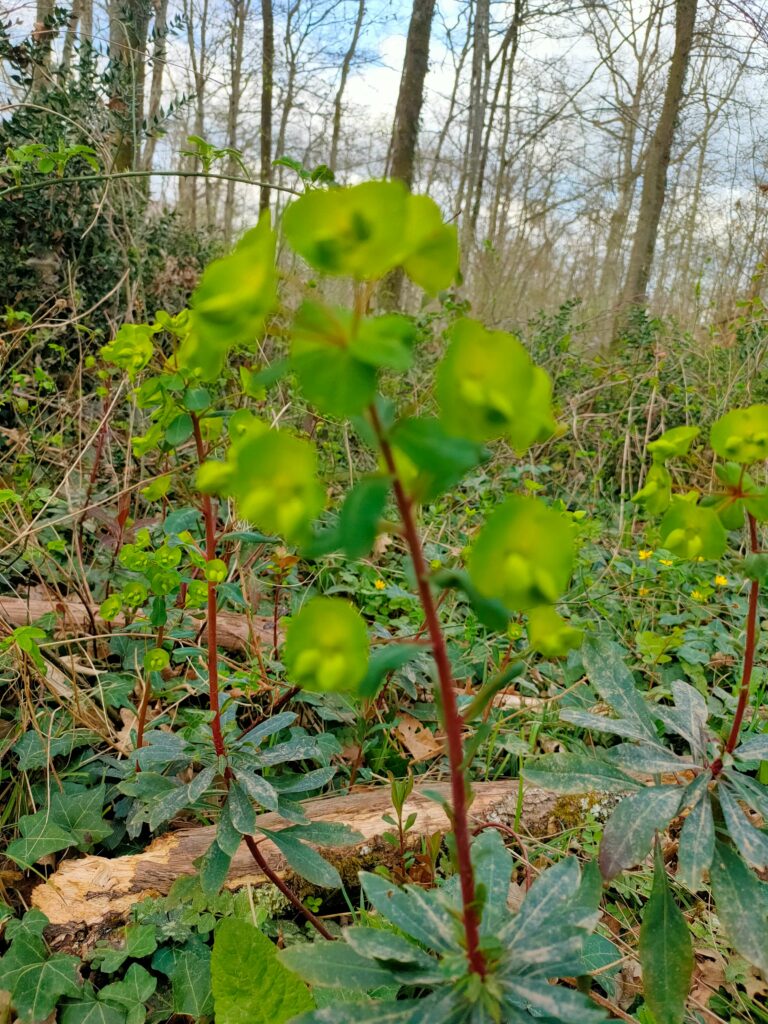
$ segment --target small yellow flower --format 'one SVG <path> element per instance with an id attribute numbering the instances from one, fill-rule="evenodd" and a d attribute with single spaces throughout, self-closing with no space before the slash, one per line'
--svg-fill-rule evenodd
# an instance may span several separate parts
<path id="1" fill-rule="evenodd" d="M 638 556 L 640 560 L 645 560 L 649 559 L 652 555 L 653 551 L 649 549 L 642 549 L 638 551 Z"/>
<path id="2" fill-rule="evenodd" d="M 640 597 L 647 596 L 650 592 L 650 591 L 648 587 L 641 586 L 638 590 L 638 593 Z"/>
<path id="3" fill-rule="evenodd" d="M 706 602 L 707 596 L 701 591 L 695 588 L 691 593 L 691 597 L 695 600 L 701 602 Z"/>
<path id="4" fill-rule="evenodd" d="M 384 581 L 380 579 L 377 579 L 374 584 L 375 588 L 380 591 L 386 589 L 386 585 Z"/>
<path id="5" fill-rule="evenodd" d="M 661 558 L 663 559 L 659 559 L 659 563 L 664 566 L 668 567 L 673 565 L 673 561 L 670 559 L 665 559 Z"/>
<path id="6" fill-rule="evenodd" d="M 728 578 L 723 575 L 715 575 L 714 581 L 717 586 L 724 587 L 728 585 Z"/>
<path id="7" fill-rule="evenodd" d="M 431 560 L 430 565 L 433 570 L 439 570 L 442 566 L 441 560 L 436 558 Z"/>

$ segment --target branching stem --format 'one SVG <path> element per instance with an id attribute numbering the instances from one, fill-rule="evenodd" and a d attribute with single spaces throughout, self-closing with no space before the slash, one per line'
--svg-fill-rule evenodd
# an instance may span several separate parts
<path id="1" fill-rule="evenodd" d="M 413 563 L 419 595 L 436 666 L 440 690 L 450 774 L 452 805 L 452 822 L 462 899 L 467 961 L 472 972 L 484 978 L 487 972 L 485 958 L 480 947 L 478 907 L 470 851 L 470 833 L 468 821 L 469 791 L 462 769 L 463 760 L 462 719 L 458 709 L 452 670 L 434 599 L 430 588 L 428 571 L 416 525 L 413 504 L 404 489 L 398 474 L 392 450 L 383 428 L 376 408 L 372 405 L 369 409 L 369 414 L 387 470 L 391 476 L 396 501 L 402 522 L 405 540 Z"/>

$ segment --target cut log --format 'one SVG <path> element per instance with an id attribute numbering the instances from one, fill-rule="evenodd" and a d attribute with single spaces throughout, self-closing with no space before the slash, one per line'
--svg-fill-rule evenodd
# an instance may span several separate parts
<path id="1" fill-rule="evenodd" d="M 152 842 L 142 853 L 114 858 L 91 856 L 63 861 L 50 878 L 33 889 L 32 904 L 46 914 L 51 925 L 47 935 L 56 948 L 81 952 L 122 924 L 135 904 L 145 898 L 165 895 L 178 877 L 195 873 L 194 861 L 204 853 L 214 838 L 215 827 L 197 827 L 171 832 Z M 358 870 L 393 861 L 393 847 L 382 839 L 389 827 L 381 817 L 392 810 L 389 788 L 378 787 L 345 795 L 314 799 L 304 803 L 307 816 L 314 821 L 344 823 L 361 833 L 363 839 L 353 847 L 322 851 L 337 867 L 346 884 L 356 885 Z M 557 794 L 533 787 L 525 787 L 518 827 L 520 834 L 539 837 L 550 835 L 574 823 L 572 813 Z M 512 780 L 476 784 L 471 812 L 474 823 L 491 822 L 512 826 L 518 814 L 518 783 Z M 449 824 L 441 805 L 416 788 L 406 803 L 404 814 L 416 813 L 416 822 L 407 839 L 411 846 L 419 845 L 423 837 L 448 831 Z M 243 843 L 233 859 L 225 885 L 231 889 L 268 884 Z M 259 845 L 270 867 L 301 891 L 301 881 L 293 878 L 279 850 L 266 839 Z M 260 818 L 265 827 L 279 829 L 289 824 L 274 813 Z M 430 789 L 450 796 L 448 784 L 433 784 Z"/>
<path id="2" fill-rule="evenodd" d="M 110 627 L 100 619 L 97 605 L 88 607 L 79 601 L 68 598 L 63 601 L 52 596 L 48 598 L 17 598 L 0 595 L 0 617 L 14 627 L 28 624 L 39 620 L 42 616 L 52 613 L 56 616 L 59 636 L 92 635 L 92 619 L 100 632 L 107 634 Z M 217 618 L 217 640 L 222 648 L 230 650 L 250 650 L 256 644 L 262 643 L 271 647 L 273 623 L 271 618 L 256 616 L 249 618 L 243 615 L 220 611 Z M 125 625 L 124 617 L 120 614 L 111 625 L 113 629 L 118 629 Z M 191 621 L 199 624 L 201 631 L 205 623 L 204 617 L 193 616 L 188 613 Z M 152 632 L 148 626 L 148 635 Z"/>

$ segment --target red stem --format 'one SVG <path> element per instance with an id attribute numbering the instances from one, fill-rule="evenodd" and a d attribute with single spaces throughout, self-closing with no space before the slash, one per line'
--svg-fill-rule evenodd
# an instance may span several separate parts
<path id="1" fill-rule="evenodd" d="M 211 724 L 214 747 L 218 756 L 225 756 L 226 752 L 222 733 L 218 678 L 217 634 L 217 600 L 216 583 L 209 580 L 207 586 L 207 633 L 209 698 L 210 708 L 213 715 Z M 216 558 L 215 516 L 210 495 L 202 494 L 202 508 L 205 526 L 206 546 L 206 557 L 209 562 Z M 191 415 L 198 460 L 201 465 L 204 461 L 206 454 L 203 442 L 199 418 L 193 412 Z"/>
<path id="2" fill-rule="evenodd" d="M 226 748 L 222 734 L 218 679 L 217 629 L 217 604 L 216 583 L 208 581 L 207 600 L 207 641 L 210 708 L 213 714 L 212 727 L 214 747 L 218 756 L 226 758 Z M 321 921 L 293 894 L 265 860 L 252 836 L 244 835 L 243 839 L 261 871 L 283 894 L 295 908 L 307 918 L 325 939 L 334 939 Z M 202 507 L 205 527 L 206 545 L 206 558 L 210 561 L 216 558 L 215 514 L 210 496 L 203 494 Z M 202 465 L 206 455 L 198 416 L 191 413 L 198 461 Z M 224 780 L 228 790 L 232 780 L 232 770 L 228 765 L 224 772 Z"/>
<path id="3" fill-rule="evenodd" d="M 471 972 L 485 978 L 487 968 L 484 956 L 480 948 L 479 921 L 473 869 L 470 852 L 470 832 L 468 822 L 468 789 L 462 769 L 463 761 L 462 719 L 458 710 L 450 661 L 429 582 L 429 575 L 415 521 L 413 506 L 403 487 L 398 475 L 391 447 L 385 436 L 377 410 L 372 405 L 369 410 L 370 416 L 386 466 L 392 478 L 394 494 L 403 525 L 405 538 L 414 567 L 419 595 L 431 643 L 439 681 L 449 765 L 453 811 L 452 821 L 463 907 L 463 919 L 466 941 L 466 955 Z"/>
<path id="4" fill-rule="evenodd" d="M 749 701 L 751 679 L 754 665 L 757 630 L 759 590 L 759 581 L 753 578 L 750 587 L 747 618 L 745 647 L 739 696 L 735 714 L 729 735 L 724 747 L 723 753 L 731 754 L 738 744 L 740 731 Z M 757 553 L 759 548 L 756 520 L 751 513 L 747 513 L 749 528 L 751 553 Z M 713 777 L 718 776 L 723 766 L 723 758 L 721 754 L 710 767 Z"/>

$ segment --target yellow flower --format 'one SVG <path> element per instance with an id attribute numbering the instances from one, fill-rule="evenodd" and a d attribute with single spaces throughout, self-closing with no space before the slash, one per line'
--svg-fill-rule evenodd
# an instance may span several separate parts
<path id="1" fill-rule="evenodd" d="M 715 575 L 714 581 L 717 586 L 724 587 L 728 585 L 728 578 L 723 575 Z"/>
<path id="2" fill-rule="evenodd" d="M 701 602 L 706 602 L 707 596 L 701 591 L 695 588 L 691 593 L 691 597 L 695 600 Z"/>
<path id="3" fill-rule="evenodd" d="M 653 551 L 649 549 L 641 549 L 638 553 L 639 560 L 645 560 L 649 559 L 652 555 Z"/>
<path id="4" fill-rule="evenodd" d="M 673 561 L 670 559 L 659 559 L 660 564 L 668 567 L 673 565 Z"/>
<path id="5" fill-rule="evenodd" d="M 647 587 L 641 586 L 638 590 L 639 597 L 640 596 L 647 596 L 650 592 L 649 588 Z"/>
<path id="6" fill-rule="evenodd" d="M 380 579 L 377 579 L 374 584 L 375 588 L 378 590 L 383 590 L 387 587 L 384 581 Z"/>

